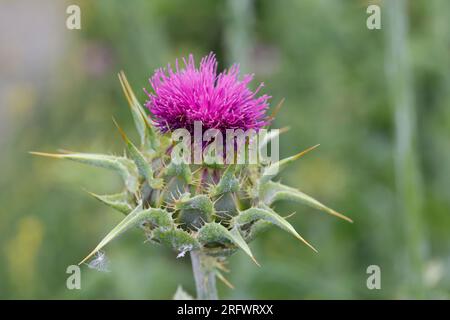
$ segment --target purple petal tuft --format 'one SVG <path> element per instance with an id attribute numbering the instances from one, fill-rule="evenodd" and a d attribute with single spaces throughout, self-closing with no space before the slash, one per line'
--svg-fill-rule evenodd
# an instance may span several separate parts
<path id="1" fill-rule="evenodd" d="M 256 96 L 263 83 L 253 92 L 247 86 L 252 80 L 254 75 L 245 75 L 239 80 L 239 66 L 235 65 L 217 75 L 217 61 L 214 54 L 210 54 L 202 58 L 199 68 L 195 68 L 194 56 L 190 54 L 188 60 L 183 59 L 184 68 L 180 68 L 177 59 L 175 67 L 175 71 L 168 65 L 167 69 L 158 69 L 149 81 L 153 89 L 153 93 L 146 92 L 149 97 L 146 106 L 154 116 L 154 121 L 162 132 L 170 131 L 180 128 L 185 128 L 192 132 L 194 125 L 194 121 L 201 121 L 205 129 L 216 128 L 223 132 L 227 129 L 253 129 L 257 130 L 269 123 L 268 119 L 265 113 L 268 108 L 268 100 L 270 96 L 266 95 Z"/>

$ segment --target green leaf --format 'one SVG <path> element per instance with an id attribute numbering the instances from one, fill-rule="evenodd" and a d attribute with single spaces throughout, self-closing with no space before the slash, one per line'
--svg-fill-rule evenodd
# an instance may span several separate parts
<path id="1" fill-rule="evenodd" d="M 214 222 L 203 225 L 199 230 L 198 235 L 198 240 L 202 245 L 206 245 L 210 243 L 220 243 L 224 244 L 230 242 L 240 248 L 259 266 L 250 249 L 245 241 L 242 237 L 237 227 L 234 228 L 230 231 L 226 229 L 223 225 Z"/>
<path id="2" fill-rule="evenodd" d="M 318 144 L 316 145 L 311 147 L 293 156 L 284 159 L 270 165 L 264 169 L 260 180 L 260 184 L 262 184 L 270 180 L 275 177 L 278 173 L 285 169 L 288 165 L 297 160 L 303 156 L 310 151 L 318 147 L 320 145 Z"/>
<path id="3" fill-rule="evenodd" d="M 149 120 L 146 115 L 145 111 L 137 99 L 123 71 L 121 71 L 118 75 L 121 85 L 130 107 L 133 119 L 141 140 L 141 146 L 148 152 L 153 153 L 157 146 L 158 146 L 158 142 L 155 131 Z"/>
<path id="4" fill-rule="evenodd" d="M 265 232 L 271 227 L 274 225 L 271 222 L 263 220 L 258 220 L 251 224 L 251 225 L 248 230 L 245 230 L 245 239 L 248 243 L 252 241 L 261 234 Z"/>
<path id="5" fill-rule="evenodd" d="M 169 228 L 173 227 L 173 221 L 170 214 L 166 211 L 161 209 L 157 209 L 151 208 L 143 210 L 141 205 L 139 205 L 129 214 L 115 227 L 104 237 L 91 253 L 84 258 L 79 264 L 82 264 L 105 246 L 111 241 L 118 236 L 129 229 L 138 226 L 144 222 L 150 222 L 156 226 L 160 227 Z"/>
<path id="6" fill-rule="evenodd" d="M 153 238 L 160 242 L 172 247 L 174 250 L 183 251 L 187 249 L 191 250 L 198 249 L 200 246 L 198 242 L 191 234 L 184 230 L 178 228 L 172 227 L 174 228 L 156 228 L 153 232 Z"/>
<path id="7" fill-rule="evenodd" d="M 344 215 L 337 212 L 318 201 L 306 194 L 296 189 L 286 186 L 282 184 L 269 181 L 260 187 L 259 197 L 263 201 L 265 205 L 269 206 L 276 202 L 280 200 L 287 200 L 294 201 L 305 204 L 309 206 L 320 210 L 345 220 L 352 223 L 352 219 L 349 218 Z"/>
<path id="8" fill-rule="evenodd" d="M 209 216 L 212 216 L 214 213 L 214 208 L 213 203 L 208 196 L 203 194 L 192 197 L 188 197 L 187 194 L 186 195 L 182 197 L 178 203 L 176 204 L 176 208 L 180 210 L 186 210 L 188 209 L 197 210 L 201 211 L 205 213 Z"/>
<path id="9" fill-rule="evenodd" d="M 210 193 L 212 197 L 218 196 L 225 193 L 231 192 L 235 192 L 239 190 L 239 180 L 235 177 L 235 173 L 236 167 L 233 165 L 229 165 L 222 175 L 220 180 L 219 183 L 211 188 Z"/>
<path id="10" fill-rule="evenodd" d="M 212 221 L 213 216 L 215 213 L 214 205 L 208 196 L 204 195 L 198 195 L 191 198 L 186 194 L 180 198 L 175 204 L 176 210 L 180 210 L 180 220 L 188 227 L 192 229 L 200 227 L 204 222 L 208 222 Z"/>
<path id="11" fill-rule="evenodd" d="M 138 186 L 138 172 L 136 166 L 133 161 L 124 157 L 121 157 L 109 155 L 86 153 L 77 153 L 57 154 L 37 152 L 30 152 L 30 154 L 61 159 L 66 159 L 86 164 L 97 167 L 105 168 L 117 172 L 121 176 L 125 183 L 127 188 L 131 193 L 136 193 Z"/>
<path id="12" fill-rule="evenodd" d="M 155 178 L 153 172 L 151 165 L 144 156 L 139 150 L 129 139 L 114 119 L 113 120 L 127 146 L 127 149 L 137 168 L 140 175 L 144 177 L 151 188 L 156 189 L 161 189 L 163 185 L 163 180 Z"/>
<path id="13" fill-rule="evenodd" d="M 171 163 L 167 166 L 165 173 L 167 177 L 176 177 L 180 178 L 186 182 L 187 184 L 191 184 L 192 180 L 192 173 L 189 165 L 183 162 L 182 162 L 178 164 L 173 162 L 169 162 Z"/>
<path id="14" fill-rule="evenodd" d="M 214 201 L 215 215 L 221 220 L 223 220 L 228 221 L 232 216 L 236 216 L 238 213 L 239 208 L 238 207 L 238 197 L 233 194 L 234 193 L 228 192 L 221 195 Z"/>
<path id="15" fill-rule="evenodd" d="M 256 264 L 259 266 L 260 266 L 258 262 L 257 262 L 249 248 L 247 243 L 246 242 L 243 238 L 240 232 L 238 227 L 235 227 L 230 230 L 230 234 L 232 237 L 232 241 L 248 255 L 254 262 Z"/>
<path id="16" fill-rule="evenodd" d="M 90 192 L 88 192 L 89 194 L 101 202 L 111 207 L 120 212 L 124 213 L 125 215 L 129 214 L 132 210 L 132 206 L 129 201 L 130 201 L 130 194 L 126 191 L 121 193 L 109 195 L 98 195 L 94 193 Z"/>
<path id="17" fill-rule="evenodd" d="M 290 223 L 285 220 L 285 219 L 269 208 L 251 208 L 241 212 L 238 216 L 234 217 L 232 221 L 232 225 L 237 226 L 242 226 L 249 223 L 256 221 L 262 220 L 267 221 L 273 224 L 290 233 L 303 242 L 313 250 L 317 253 L 317 250 L 303 238 L 299 235 Z"/>

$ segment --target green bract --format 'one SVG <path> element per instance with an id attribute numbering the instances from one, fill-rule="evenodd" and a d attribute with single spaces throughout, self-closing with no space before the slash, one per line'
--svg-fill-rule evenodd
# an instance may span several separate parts
<path id="1" fill-rule="evenodd" d="M 119 77 L 131 111 L 140 139 L 136 146 L 117 125 L 126 146 L 127 156 L 118 156 L 78 153 L 62 154 L 34 153 L 34 154 L 72 160 L 116 171 L 123 179 L 125 187 L 120 193 L 109 195 L 91 194 L 99 201 L 124 214 L 124 217 L 81 262 L 85 262 L 120 234 L 132 228 L 140 227 L 151 242 L 166 244 L 183 255 L 186 251 L 196 250 L 207 256 L 216 257 L 225 257 L 240 249 L 257 263 L 247 244 L 272 224 L 288 232 L 315 250 L 311 245 L 299 235 L 288 221 L 273 210 L 272 205 L 278 200 L 293 200 L 313 207 L 351 222 L 351 220 L 296 189 L 272 181 L 278 172 L 313 148 L 268 166 L 258 165 L 234 165 L 210 166 L 179 164 L 172 162 L 169 151 L 173 143 L 168 134 L 161 135 L 154 127 L 133 93 L 123 73 L 119 73 Z M 275 165 L 278 171 L 272 170 Z"/>

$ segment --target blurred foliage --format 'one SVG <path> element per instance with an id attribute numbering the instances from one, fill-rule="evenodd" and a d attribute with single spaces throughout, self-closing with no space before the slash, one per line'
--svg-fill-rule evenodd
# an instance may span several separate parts
<path id="1" fill-rule="evenodd" d="M 285 213 L 298 212 L 290 221 L 320 252 L 315 254 L 283 232 L 272 230 L 251 244 L 252 250 L 263 267 L 258 268 L 240 252 L 231 258 L 228 278 L 236 287 L 233 291 L 222 284 L 219 289 L 222 298 L 318 298 L 333 299 L 356 298 L 450 298 L 450 51 L 450 3 L 445 0 L 406 1 L 405 12 L 409 28 L 404 36 L 410 55 L 408 81 L 412 93 L 411 106 L 416 114 L 412 124 L 418 166 L 402 171 L 420 177 L 411 188 L 419 190 L 422 203 L 399 196 L 396 161 L 399 142 L 396 136 L 395 99 L 396 91 L 389 76 L 388 40 L 394 26 L 388 26 L 386 1 L 329 1 L 298 0 L 270 1 L 144 0 L 125 2 L 116 0 L 78 1 L 82 11 L 82 31 L 65 30 L 65 6 L 61 3 L 58 19 L 64 39 L 61 56 L 40 80 L 15 84 L 2 76 L 1 84 L 10 81 L 8 105 L 3 105 L 1 126 L 8 126 L 1 145 L 0 178 L 0 298 L 87 298 L 170 299 L 179 284 L 193 295 L 194 289 L 189 258 L 176 259 L 176 254 L 162 247 L 146 244 L 140 232 L 130 232 L 108 246 L 106 252 L 111 262 L 111 272 L 103 273 L 82 267 L 82 290 L 66 290 L 67 266 L 78 262 L 120 218 L 120 214 L 113 212 L 88 196 L 83 189 L 99 193 L 115 192 L 120 188 L 120 180 L 113 174 L 74 163 L 32 157 L 26 153 L 31 150 L 54 151 L 58 148 L 89 152 L 96 151 L 122 153 L 124 148 L 111 120 L 113 115 L 134 138 L 131 118 L 117 78 L 118 71 L 124 69 L 141 102 L 146 98 L 140 88 L 149 86 L 147 80 L 154 69 L 191 53 L 198 57 L 216 51 L 222 69 L 234 62 L 241 62 L 245 70 L 255 73 L 258 81 L 263 81 L 274 105 L 284 97 L 286 101 L 273 127 L 291 126 L 281 138 L 281 156 L 288 156 L 317 143 L 322 146 L 288 169 L 281 178 L 353 218 L 355 223 L 351 225 L 308 208 L 290 204 L 279 205 Z M 366 29 L 366 8 L 372 2 L 382 5 L 382 30 Z M 382 274 L 382 290 L 368 290 L 366 268 L 373 264 L 380 265 Z M 421 228 L 411 228 L 411 217 L 403 210 L 413 205 Z M 421 268 L 411 268 L 412 258 L 409 253 L 412 246 L 418 253 Z M 17 24 L 28 24 L 29 31 L 33 30 L 33 21 L 18 19 Z M 50 39 L 41 33 L 42 46 Z M 411 282 L 420 287 L 411 289 Z"/>

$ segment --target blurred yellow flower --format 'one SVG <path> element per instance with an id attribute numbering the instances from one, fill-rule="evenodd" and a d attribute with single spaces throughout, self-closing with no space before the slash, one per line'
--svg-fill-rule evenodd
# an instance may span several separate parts
<path id="1" fill-rule="evenodd" d="M 18 229 L 15 235 L 7 244 L 5 250 L 10 275 L 9 277 L 13 288 L 22 296 L 28 296 L 33 293 L 35 286 L 36 267 L 35 267 L 37 254 L 41 245 L 44 231 L 42 223 L 36 218 L 32 216 L 26 216 L 21 219 L 18 224 Z"/>

